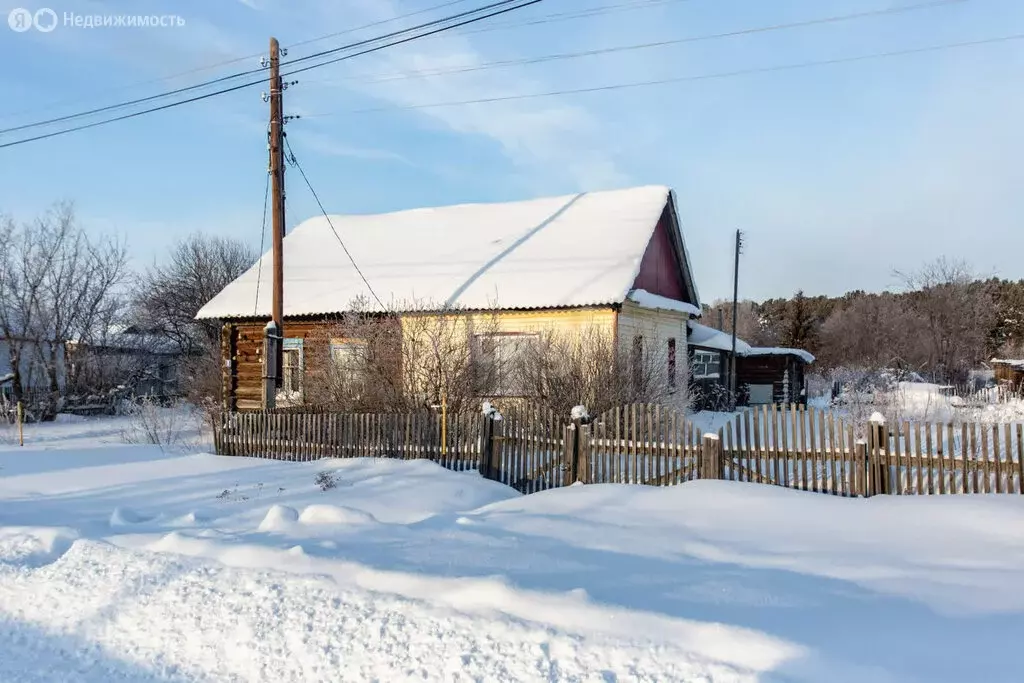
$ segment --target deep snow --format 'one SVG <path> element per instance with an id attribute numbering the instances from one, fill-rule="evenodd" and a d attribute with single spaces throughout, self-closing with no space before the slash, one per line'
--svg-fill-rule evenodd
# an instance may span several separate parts
<path id="1" fill-rule="evenodd" d="M 471 473 L 452 473 L 430 463 L 363 459 L 302 464 L 163 453 L 154 447 L 120 445 L 116 420 L 83 420 L 34 428 L 29 447 L 0 446 L 0 681 L 210 680 L 323 681 L 348 680 L 1019 681 L 1012 655 L 1024 632 L 1024 500 L 1013 496 L 844 499 L 750 484 L 702 481 L 665 489 L 615 485 L 578 486 L 525 496 Z M 326 470 L 336 485 L 323 491 L 315 479 Z"/>

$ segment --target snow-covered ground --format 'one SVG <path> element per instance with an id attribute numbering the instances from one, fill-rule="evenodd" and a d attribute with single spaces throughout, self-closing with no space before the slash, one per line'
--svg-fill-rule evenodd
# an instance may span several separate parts
<path id="1" fill-rule="evenodd" d="M 156 447 L 123 445 L 119 421 L 97 419 L 34 426 L 27 448 L 0 444 L 0 681 L 562 681 L 1018 681 L 1021 675 L 1013 657 L 1024 630 L 1024 496 L 845 499 L 749 484 L 702 481 L 664 489 L 614 485 L 578 486 L 523 497 L 498 484 L 421 461 L 350 460 L 300 464 L 163 453 Z"/>

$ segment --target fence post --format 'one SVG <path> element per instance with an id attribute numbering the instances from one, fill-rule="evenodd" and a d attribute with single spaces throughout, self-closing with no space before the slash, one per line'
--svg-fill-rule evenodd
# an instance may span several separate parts
<path id="1" fill-rule="evenodd" d="M 490 449 L 488 466 L 488 470 L 492 479 L 500 482 L 502 473 L 500 466 L 504 439 L 503 432 L 504 420 L 489 417 L 488 420 L 491 424 L 490 429 Z"/>
<path id="2" fill-rule="evenodd" d="M 868 498 L 871 494 L 867 481 L 868 465 L 868 448 L 867 443 L 863 440 L 858 440 L 855 445 L 855 456 L 854 469 L 852 473 L 854 480 L 853 492 L 855 496 L 859 494 Z"/>
<path id="3" fill-rule="evenodd" d="M 889 447 L 885 419 L 881 414 L 876 412 L 870 418 L 867 431 L 869 436 L 867 450 L 869 462 L 870 483 L 866 485 L 866 495 L 890 494 L 888 460 L 882 458 L 883 448 L 888 455 Z"/>
<path id="4" fill-rule="evenodd" d="M 704 434 L 701 447 L 700 456 L 700 466 L 699 479 L 717 479 L 721 478 L 721 446 L 719 437 L 715 434 Z"/>
<path id="5" fill-rule="evenodd" d="M 575 473 L 576 481 L 589 485 L 592 481 L 590 462 L 590 425 L 581 423 L 577 425 L 575 447 L 576 456 L 575 461 Z"/>
<path id="6" fill-rule="evenodd" d="M 494 421 L 491 415 L 485 414 L 482 421 L 480 437 L 480 460 L 478 465 L 478 469 L 483 478 L 492 479 L 493 475 L 491 470 L 492 454 L 494 446 Z"/>
<path id="7" fill-rule="evenodd" d="M 24 445 L 23 427 L 24 421 L 24 410 L 22 402 L 18 401 L 16 410 L 19 442 L 19 447 L 23 447 Z"/>
<path id="8" fill-rule="evenodd" d="M 563 427 L 563 460 L 562 465 L 563 477 L 562 486 L 568 486 L 576 482 L 577 471 L 577 437 L 579 430 L 576 421 L 568 424 Z"/>

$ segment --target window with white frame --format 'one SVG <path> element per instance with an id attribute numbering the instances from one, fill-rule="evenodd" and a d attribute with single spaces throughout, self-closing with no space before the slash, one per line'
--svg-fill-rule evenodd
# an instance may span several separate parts
<path id="1" fill-rule="evenodd" d="M 344 385 L 349 386 L 361 384 L 365 377 L 367 358 L 367 351 L 366 342 L 358 340 L 331 339 L 330 344 L 330 353 L 337 379 Z"/>
<path id="2" fill-rule="evenodd" d="M 691 364 L 691 377 L 696 380 L 705 379 L 716 379 L 720 377 L 721 369 L 721 353 L 713 351 L 695 350 L 693 356 Z"/>
<path id="3" fill-rule="evenodd" d="M 302 338 L 287 338 L 283 341 L 282 358 L 282 382 L 278 394 L 278 398 L 287 404 L 301 403 L 303 388 L 303 373 L 304 367 L 303 342 Z"/>
<path id="4" fill-rule="evenodd" d="M 480 395 L 491 396 L 520 396 L 526 393 L 518 368 L 528 352 L 536 347 L 540 335 L 527 333 L 498 333 L 475 335 L 473 348 L 477 370 L 477 390 Z"/>

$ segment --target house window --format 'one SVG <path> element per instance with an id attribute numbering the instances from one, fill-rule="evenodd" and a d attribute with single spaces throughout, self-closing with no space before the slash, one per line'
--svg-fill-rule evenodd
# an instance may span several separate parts
<path id="1" fill-rule="evenodd" d="M 673 389 L 676 388 L 677 382 L 676 342 L 675 338 L 669 338 L 668 341 L 667 362 L 668 378 L 669 387 Z"/>
<path id="2" fill-rule="evenodd" d="M 694 353 L 692 363 L 692 377 L 695 379 L 719 379 L 721 371 L 721 355 L 717 352 L 696 350 Z"/>
<path id="3" fill-rule="evenodd" d="M 303 372 L 304 364 L 302 339 L 283 339 L 282 385 L 278 395 L 283 401 L 291 403 L 301 402 L 303 387 Z"/>
<path id="4" fill-rule="evenodd" d="M 474 350 L 478 374 L 477 389 L 479 394 L 490 396 L 519 396 L 527 394 L 527 388 L 524 384 L 520 364 L 538 343 L 539 335 L 519 333 L 500 333 L 474 336 Z"/>
<path id="5" fill-rule="evenodd" d="M 336 340 L 332 339 L 330 345 L 330 353 L 337 379 L 345 385 L 353 385 L 359 383 L 364 379 L 366 367 L 366 344 L 362 341 L 356 341 Z"/>

